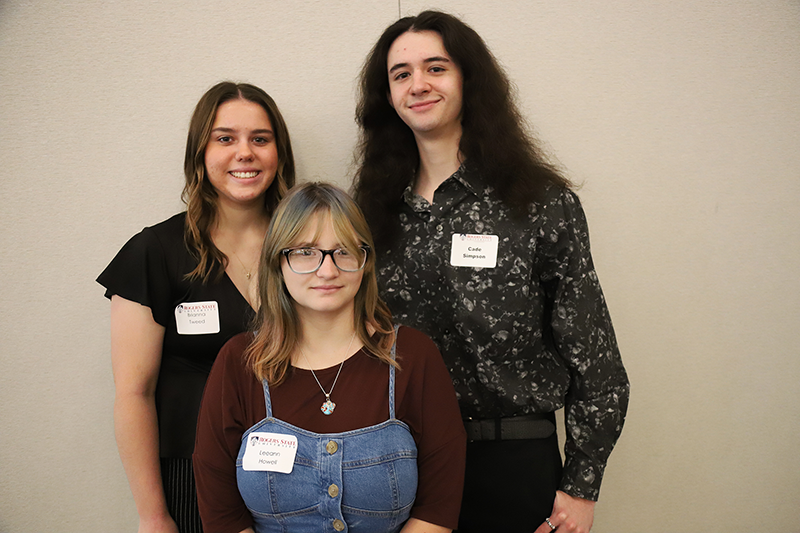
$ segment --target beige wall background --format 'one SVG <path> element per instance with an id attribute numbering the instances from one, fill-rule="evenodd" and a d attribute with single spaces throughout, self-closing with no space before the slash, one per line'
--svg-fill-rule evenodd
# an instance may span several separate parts
<path id="1" fill-rule="evenodd" d="M 589 218 L 595 258 L 632 383 L 632 399 L 626 428 L 611 458 L 596 515 L 594 532 L 800 531 L 800 344 L 798 332 L 800 284 L 800 4 L 793 0 L 560 1 L 392 0 L 267 1 L 147 0 L 137 1 L 1 0 L 0 5 L 0 383 L 0 532 L 136 532 L 137 518 L 113 438 L 108 303 L 94 279 L 130 235 L 181 210 L 182 160 L 187 124 L 195 102 L 208 87 L 226 77 L 262 86 L 275 98 L 289 123 L 301 177 L 350 184 L 356 129 L 353 119 L 355 80 L 363 58 L 382 30 L 399 16 L 433 6 L 460 15 L 484 37 L 518 85 L 521 104 L 536 131 L 576 181 Z"/>

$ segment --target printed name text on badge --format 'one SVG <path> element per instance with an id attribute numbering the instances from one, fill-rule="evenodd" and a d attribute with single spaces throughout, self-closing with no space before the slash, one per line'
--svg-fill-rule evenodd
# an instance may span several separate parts
<path id="1" fill-rule="evenodd" d="M 246 471 L 267 471 L 285 473 L 291 473 L 295 460 L 298 444 L 297 436 L 292 435 L 262 432 L 253 432 L 246 436 L 246 446 L 244 455 L 242 459 L 242 468 Z"/>
<path id="2" fill-rule="evenodd" d="M 498 251 L 499 240 L 497 235 L 459 234 L 452 234 L 452 241 L 450 261 L 452 266 L 461 267 L 475 267 L 492 268 L 496 267 Z"/>
<path id="3" fill-rule="evenodd" d="M 207 301 L 203 302 L 184 302 L 175 307 L 175 317 L 178 334 L 184 335 L 215 334 L 220 332 L 219 307 L 217 301 Z"/>

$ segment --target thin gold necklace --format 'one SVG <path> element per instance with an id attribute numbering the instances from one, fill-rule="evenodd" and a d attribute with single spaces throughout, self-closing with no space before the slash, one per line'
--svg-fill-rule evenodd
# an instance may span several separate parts
<path id="1" fill-rule="evenodd" d="M 233 250 L 234 257 L 235 256 L 242 266 L 246 276 L 246 279 L 249 281 L 251 278 L 251 270 L 248 270 L 244 263 L 242 261 L 239 257 L 235 250 L 234 252 Z"/>
<path id="2" fill-rule="evenodd" d="M 301 346 L 298 343 L 298 348 L 314 378 L 327 400 L 320 407 L 321 411 L 326 415 L 330 415 L 334 412 L 336 405 L 330 398 L 342 369 L 344 363 L 346 359 L 355 336 L 355 331 L 354 331 L 344 355 L 345 359 L 344 358 L 340 364 L 339 369 L 329 392 L 325 391 L 311 366 L 307 357 Z"/>

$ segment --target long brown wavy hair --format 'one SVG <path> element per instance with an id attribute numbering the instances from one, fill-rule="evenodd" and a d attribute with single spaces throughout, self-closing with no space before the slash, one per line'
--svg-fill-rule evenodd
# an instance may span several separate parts
<path id="1" fill-rule="evenodd" d="M 285 285 L 282 269 L 282 250 L 295 246 L 305 230 L 318 214 L 330 217 L 335 234 L 344 248 L 354 253 L 365 244 L 371 251 L 374 244 L 369 227 L 355 201 L 341 189 L 331 184 L 315 182 L 299 185 L 290 191 L 275 210 L 264 242 L 259 269 L 259 294 L 261 303 L 254 324 L 254 338 L 245 352 L 245 361 L 259 379 L 266 379 L 271 386 L 282 382 L 291 364 L 291 357 L 298 345 L 301 329 L 294 303 Z M 356 333 L 363 344 L 365 351 L 380 360 L 397 367 L 391 356 L 394 334 L 391 313 L 378 294 L 374 252 L 368 251 L 361 284 L 354 299 L 354 322 Z M 370 336 L 370 327 L 375 332 Z"/>
<path id="2" fill-rule="evenodd" d="M 354 182 L 354 195 L 369 222 L 379 249 L 393 245 L 398 229 L 397 218 L 404 190 L 414 179 L 419 166 L 419 155 L 414 135 L 390 104 L 387 59 L 391 44 L 405 32 L 435 31 L 441 36 L 446 51 L 461 70 L 463 77 L 462 130 L 459 149 L 467 164 L 477 169 L 497 191 L 504 203 L 512 208 L 516 216 L 522 217 L 527 214 L 531 203 L 541 198 L 544 190 L 550 183 L 570 188 L 570 183 L 548 159 L 531 134 L 515 102 L 514 87 L 480 36 L 470 27 L 454 16 L 436 11 L 424 11 L 418 15 L 400 19 L 385 30 L 369 54 L 361 70 L 356 120 L 362 130 L 357 151 L 358 167 Z"/>
<path id="3" fill-rule="evenodd" d="M 271 214 L 281 199 L 295 183 L 295 167 L 289 134 L 284 120 L 274 100 L 260 88 L 246 83 L 223 81 L 210 88 L 200 99 L 191 118 L 185 152 L 184 169 L 186 182 L 181 196 L 187 207 L 184 239 L 187 247 L 198 259 L 198 266 L 187 275 L 187 279 L 200 279 L 206 284 L 216 272 L 216 280 L 222 277 L 228 262 L 227 256 L 218 249 L 211 238 L 211 230 L 216 222 L 217 212 L 217 193 L 207 176 L 205 165 L 205 153 L 218 109 L 224 103 L 238 98 L 259 104 L 267 113 L 274 132 L 278 156 L 278 167 L 273 182 L 266 192 L 264 200 L 267 214 Z"/>

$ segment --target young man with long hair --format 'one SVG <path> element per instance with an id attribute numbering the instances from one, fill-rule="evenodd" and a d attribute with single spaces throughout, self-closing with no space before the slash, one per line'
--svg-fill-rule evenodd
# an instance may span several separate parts
<path id="1" fill-rule="evenodd" d="M 369 55 L 362 71 L 357 117 L 361 130 L 360 163 L 353 190 L 375 234 L 381 292 L 398 322 L 425 331 L 439 345 L 455 386 L 468 435 L 467 468 L 459 531 L 589 532 L 605 464 L 623 426 L 630 386 L 618 350 L 611 321 L 592 262 L 585 215 L 569 181 L 547 160 L 527 131 L 515 104 L 509 80 L 477 33 L 455 17 L 432 10 L 401 19 L 387 28 Z M 566 438 L 563 467 L 557 441 L 554 411 L 565 406 Z"/>

